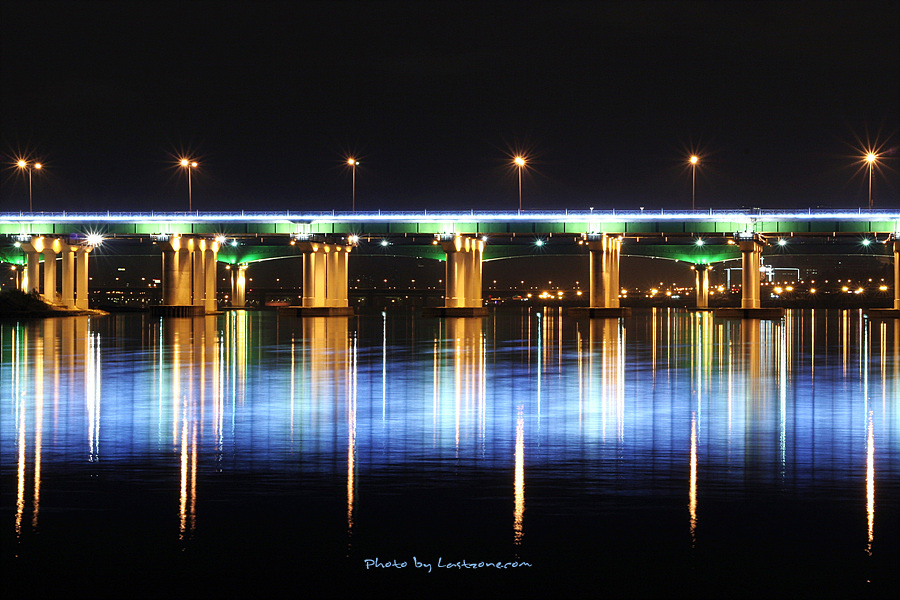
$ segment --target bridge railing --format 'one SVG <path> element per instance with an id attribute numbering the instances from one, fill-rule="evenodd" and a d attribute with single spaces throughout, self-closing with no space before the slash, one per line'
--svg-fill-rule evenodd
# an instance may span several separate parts
<path id="1" fill-rule="evenodd" d="M 674 220 L 695 221 L 718 220 L 722 221 L 749 222 L 763 220 L 825 219 L 834 220 L 900 220 L 900 209 L 764 209 L 758 208 L 740 209 L 675 210 L 664 209 L 592 209 L 522 210 L 486 210 L 356 211 L 192 211 L 159 212 L 117 211 L 93 212 L 0 212 L 0 222 L 69 221 L 258 221 L 286 221 L 301 222 L 324 221 L 468 221 L 552 221 L 556 220 L 597 221 L 625 220 L 634 221 Z"/>

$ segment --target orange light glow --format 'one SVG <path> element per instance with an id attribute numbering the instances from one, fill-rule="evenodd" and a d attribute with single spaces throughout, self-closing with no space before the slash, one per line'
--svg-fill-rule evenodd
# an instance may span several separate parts
<path id="1" fill-rule="evenodd" d="M 524 167 L 526 163 L 526 160 L 521 156 L 517 156 L 515 157 L 514 158 L 514 162 L 516 166 L 520 167 Z"/>
<path id="2" fill-rule="evenodd" d="M 699 158 L 695 155 L 694 155 L 690 157 L 690 163 L 693 164 L 697 164 L 699 160 Z"/>
<path id="3" fill-rule="evenodd" d="M 186 159 L 181 159 L 180 164 L 182 165 L 180 166 L 186 167 L 189 165 L 189 161 Z"/>
<path id="4" fill-rule="evenodd" d="M 42 164 L 40 163 L 35 163 L 34 168 L 38 170 L 42 168 Z"/>
<path id="5" fill-rule="evenodd" d="M 877 156 L 876 154 L 870 152 L 866 155 L 865 160 L 869 163 L 874 163 L 878 157 Z"/>

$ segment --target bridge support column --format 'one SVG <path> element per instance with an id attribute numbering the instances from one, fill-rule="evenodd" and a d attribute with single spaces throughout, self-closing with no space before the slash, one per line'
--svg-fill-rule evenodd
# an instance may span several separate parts
<path id="1" fill-rule="evenodd" d="M 61 249 L 59 239 L 52 239 L 49 244 L 44 246 L 43 250 L 44 260 L 43 287 L 43 296 L 46 301 L 52 304 L 57 304 L 58 296 L 57 287 L 56 261 Z"/>
<path id="2" fill-rule="evenodd" d="M 695 265 L 691 268 L 695 270 L 696 310 L 706 310 L 709 306 L 708 300 L 709 292 L 709 272 L 711 269 L 711 265 Z"/>
<path id="3" fill-rule="evenodd" d="M 75 297 L 75 272 L 76 268 L 75 261 L 75 251 L 78 248 L 61 242 L 62 266 L 62 293 L 61 304 L 70 309 L 76 308 Z"/>
<path id="4" fill-rule="evenodd" d="M 91 247 L 79 247 L 74 251 L 75 273 L 76 277 L 75 282 L 75 307 L 86 311 L 89 307 L 88 264 L 88 257 Z"/>
<path id="5" fill-rule="evenodd" d="M 620 284 L 619 272 L 622 237 L 605 234 L 588 234 L 587 239 L 587 245 L 589 252 L 589 280 L 590 286 L 589 299 L 590 307 L 576 307 L 568 310 L 570 315 L 604 318 L 630 316 L 632 310 L 627 307 L 621 307 L 619 298 Z"/>
<path id="6" fill-rule="evenodd" d="M 893 309 L 900 311 L 900 236 L 895 235 L 895 236 L 892 242 L 893 252 L 894 276 L 894 296 Z"/>
<path id="7" fill-rule="evenodd" d="M 29 294 L 36 291 L 40 294 L 40 254 L 43 249 L 43 238 L 33 238 L 27 242 L 24 242 L 21 247 L 26 252 L 26 264 L 25 273 L 22 282 L 22 291 Z"/>
<path id="8" fill-rule="evenodd" d="M 176 316 L 180 317 L 201 315 L 205 313 L 205 306 L 202 300 L 205 288 L 204 261 L 197 261 L 197 253 L 202 255 L 201 240 L 176 234 L 171 236 L 158 239 L 156 243 L 162 251 L 162 264 L 163 306 L 153 308 L 153 313 L 165 316 Z"/>
<path id="9" fill-rule="evenodd" d="M 303 272 L 302 280 L 303 285 L 301 306 L 293 306 L 280 309 L 279 313 L 300 316 L 346 316 L 353 315 L 354 311 L 349 305 L 349 254 L 354 246 L 320 242 L 302 241 L 295 244 L 301 252 Z"/>
<path id="10" fill-rule="evenodd" d="M 735 235 L 742 254 L 742 291 L 741 308 L 720 308 L 715 310 L 715 316 L 720 317 L 758 318 L 764 319 L 775 318 L 781 318 L 785 311 L 781 308 L 761 308 L 760 293 L 760 258 L 765 244 L 754 232 L 743 232 Z"/>
<path id="11" fill-rule="evenodd" d="M 205 287 L 204 309 L 207 314 L 217 312 L 217 262 L 218 242 L 208 242 L 203 253 L 205 280 Z"/>
<path id="12" fill-rule="evenodd" d="M 749 240 L 742 240 L 738 243 L 742 253 L 742 290 L 741 309 L 760 309 L 760 258 L 762 253 L 763 245 L 761 242 L 755 239 Z"/>
<path id="13" fill-rule="evenodd" d="M 441 246 L 447 256 L 445 279 L 446 283 L 445 294 L 445 302 L 443 307 L 428 307 L 423 310 L 423 316 L 471 317 L 487 315 L 487 309 L 483 306 L 482 287 L 482 261 L 484 241 L 480 239 L 466 236 L 455 235 L 441 238 Z"/>
<path id="14" fill-rule="evenodd" d="M 231 271 L 231 304 L 232 308 L 244 308 L 246 304 L 246 271 L 249 265 L 243 264 L 238 265 L 233 265 Z"/>

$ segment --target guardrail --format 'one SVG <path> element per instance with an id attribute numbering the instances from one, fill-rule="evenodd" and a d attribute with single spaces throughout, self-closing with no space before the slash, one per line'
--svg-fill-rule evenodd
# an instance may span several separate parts
<path id="1" fill-rule="evenodd" d="M 313 211 L 296 212 L 292 211 L 168 212 L 134 212 L 122 211 L 88 212 L 0 212 L 0 222 L 128 221 L 136 222 L 233 221 L 270 221 L 293 222 L 335 221 L 346 222 L 383 221 L 407 222 L 464 221 L 583 221 L 587 222 L 679 220 L 686 221 L 722 221 L 747 222 L 777 220 L 866 220 L 884 221 L 900 220 L 900 209 L 795 209 L 791 210 L 771 209 L 751 209 L 747 210 L 713 209 L 692 211 L 659 209 L 647 210 L 572 210 L 483 211 Z"/>

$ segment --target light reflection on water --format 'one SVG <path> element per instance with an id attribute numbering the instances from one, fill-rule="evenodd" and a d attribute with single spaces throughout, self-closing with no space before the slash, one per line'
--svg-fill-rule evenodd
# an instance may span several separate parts
<path id="1" fill-rule="evenodd" d="M 353 541 L 376 525 L 381 493 L 400 494 L 412 488 L 441 489 L 486 476 L 498 483 L 471 494 L 508 502 L 507 540 L 516 556 L 540 556 L 540 548 L 528 546 L 532 514 L 581 520 L 601 509 L 594 499 L 603 497 L 612 515 L 637 498 L 675 499 L 683 507 L 678 518 L 690 548 L 704 544 L 704 506 L 730 498 L 779 494 L 794 498 L 827 494 L 858 513 L 859 550 L 878 552 L 881 482 L 896 492 L 900 414 L 900 321 L 870 321 L 860 312 L 792 311 L 783 321 L 717 320 L 708 312 L 686 313 L 656 310 L 627 319 L 572 320 L 556 308 L 477 319 L 424 320 L 401 314 L 344 318 L 284 319 L 270 313 L 231 312 L 219 317 L 156 320 L 141 316 L 87 317 L 1 325 L 2 477 L 16 479 L 12 534 L 17 544 L 42 529 L 42 490 L 73 486 L 71 472 L 158 486 L 178 502 L 150 507 L 172 520 L 171 534 L 184 544 L 197 537 L 205 517 L 221 527 L 221 513 L 204 516 L 204 502 L 226 503 L 247 493 L 271 494 L 322 477 L 344 481 L 342 530 L 325 533 L 347 538 L 345 557 L 376 550 Z M 240 489 L 240 476 L 275 476 L 264 491 Z M 231 486 L 204 497 L 219 473 L 232 475 Z M 172 473 L 168 486 L 156 473 Z M 252 514 L 228 517 L 252 521 Z"/>

